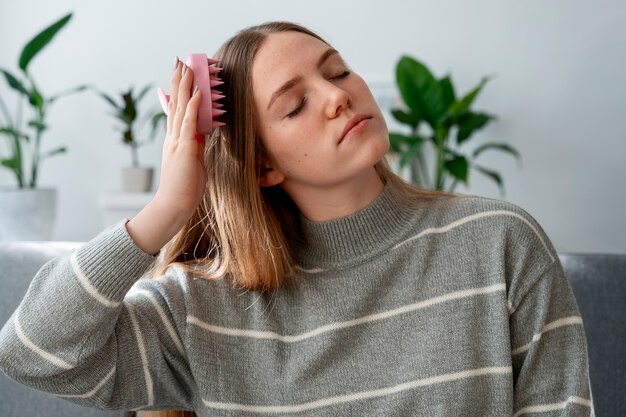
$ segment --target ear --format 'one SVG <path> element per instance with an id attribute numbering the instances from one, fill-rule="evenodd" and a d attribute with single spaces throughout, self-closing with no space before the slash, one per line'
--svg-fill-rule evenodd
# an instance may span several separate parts
<path id="1" fill-rule="evenodd" d="M 261 171 L 259 179 L 259 185 L 265 187 L 271 187 L 279 184 L 283 182 L 285 178 L 284 174 L 279 171 L 270 165 L 264 162 L 261 166 Z"/>

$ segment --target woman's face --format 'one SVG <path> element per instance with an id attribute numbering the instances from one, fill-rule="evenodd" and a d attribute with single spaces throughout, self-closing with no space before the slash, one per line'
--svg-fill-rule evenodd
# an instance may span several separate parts
<path id="1" fill-rule="evenodd" d="M 383 157 L 388 148 L 388 130 L 381 112 L 369 89 L 361 77 L 351 71 L 336 51 L 318 39 L 298 32 L 273 33 L 267 37 L 257 53 L 252 66 L 252 80 L 254 101 L 262 144 L 267 154 L 265 162 L 267 169 L 261 180 L 261 185 L 268 186 L 279 184 L 287 191 L 327 188 L 339 185 L 366 173 Z"/>

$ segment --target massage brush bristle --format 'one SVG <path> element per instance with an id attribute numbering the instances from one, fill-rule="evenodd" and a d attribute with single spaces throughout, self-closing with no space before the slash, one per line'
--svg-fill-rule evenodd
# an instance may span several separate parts
<path id="1" fill-rule="evenodd" d="M 192 54 L 186 59 L 185 64 L 192 69 L 194 76 L 191 91 L 194 91 L 197 85 L 202 94 L 202 99 L 198 111 L 197 128 L 197 132 L 202 135 L 210 134 L 214 128 L 222 126 L 226 124 L 215 119 L 225 113 L 222 103 L 216 102 L 226 96 L 215 88 L 223 84 L 223 82 L 217 74 L 223 69 L 214 65 L 221 61 L 210 58 L 205 54 Z M 159 100 L 164 111 L 167 115 L 170 95 L 166 94 L 160 87 L 158 93 Z"/>

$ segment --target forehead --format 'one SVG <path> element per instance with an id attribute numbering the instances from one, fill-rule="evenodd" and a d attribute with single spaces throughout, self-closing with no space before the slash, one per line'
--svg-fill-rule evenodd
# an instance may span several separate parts
<path id="1" fill-rule="evenodd" d="M 257 52 L 252 65 L 252 76 L 253 90 L 265 96 L 270 94 L 284 82 L 299 74 L 302 69 L 315 66 L 320 56 L 331 47 L 318 39 L 303 33 L 290 31 L 269 34 L 265 39 Z"/>
<path id="2" fill-rule="evenodd" d="M 274 70 L 278 67 L 293 66 L 297 68 L 301 64 L 300 60 L 308 58 L 317 59 L 319 55 L 330 47 L 318 39 L 303 33 L 291 31 L 286 32 L 272 33 L 267 36 L 258 50 L 253 63 L 253 68 L 266 69 Z"/>

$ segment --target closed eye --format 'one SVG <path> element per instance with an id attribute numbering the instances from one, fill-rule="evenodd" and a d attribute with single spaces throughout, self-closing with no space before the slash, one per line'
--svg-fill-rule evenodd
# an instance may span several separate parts
<path id="1" fill-rule="evenodd" d="M 286 116 L 286 117 L 291 118 L 293 118 L 297 116 L 303 109 L 306 103 L 306 98 L 303 98 L 295 109 Z M 342 79 L 348 77 L 351 73 L 352 72 L 347 70 L 337 76 L 330 78 L 333 80 L 338 79 Z"/>
<path id="2" fill-rule="evenodd" d="M 303 109 L 306 102 L 306 98 L 303 98 L 297 107 L 291 112 L 287 115 L 288 118 L 292 118 L 298 115 L 302 110 Z"/>
<path id="3" fill-rule="evenodd" d="M 345 71 L 339 75 L 331 78 L 332 79 L 338 79 L 345 78 L 351 74 L 351 72 L 347 70 Z"/>

